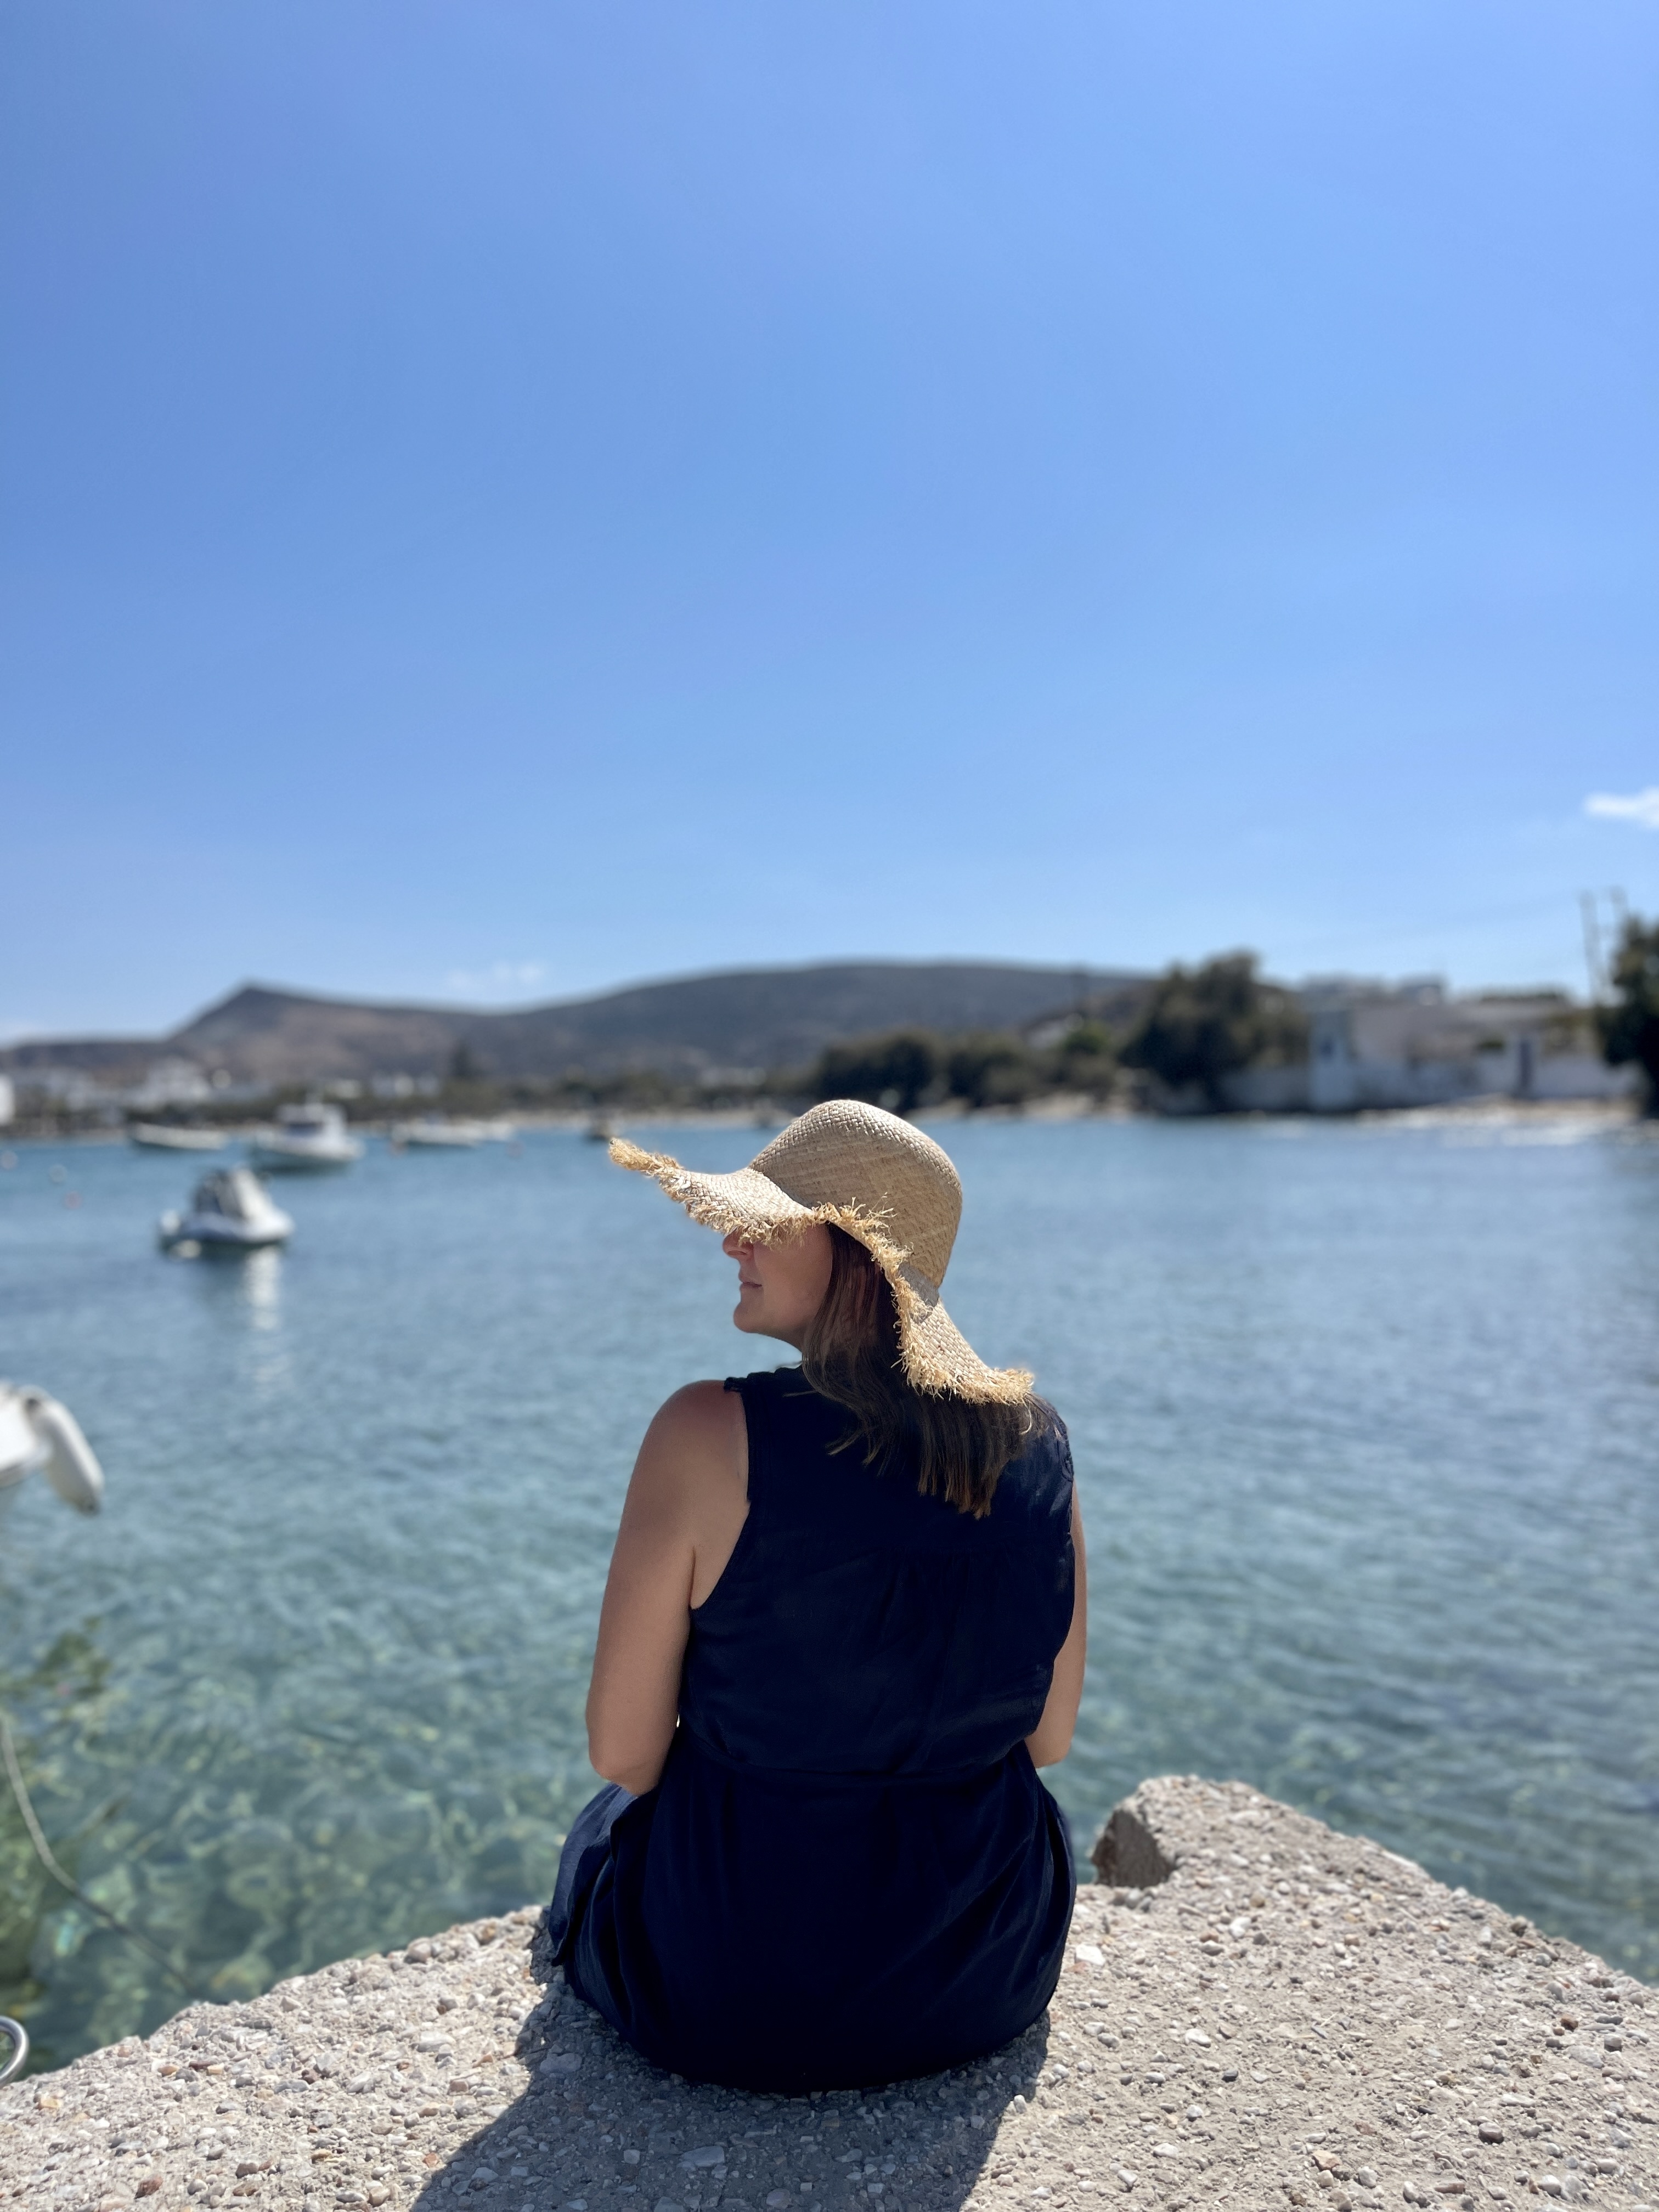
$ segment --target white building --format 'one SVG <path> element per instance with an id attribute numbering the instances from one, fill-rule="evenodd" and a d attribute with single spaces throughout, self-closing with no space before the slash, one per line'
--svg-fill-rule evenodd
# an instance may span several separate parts
<path id="1" fill-rule="evenodd" d="M 1307 1104 L 1316 1113 L 1432 1105 L 1487 1096 L 1545 1101 L 1611 1101 L 1631 1097 L 1635 1088 L 1634 1070 L 1609 1068 L 1601 1057 L 1590 1011 L 1560 992 L 1490 993 L 1451 999 L 1437 981 L 1413 981 L 1393 988 L 1332 978 L 1310 984 L 1301 993 L 1310 1023 Z"/>
<path id="2" fill-rule="evenodd" d="M 149 1064 L 143 1082 L 121 1094 L 123 1103 L 137 1111 L 154 1111 L 172 1107 L 199 1106 L 214 1096 L 214 1086 L 199 1065 L 182 1057 L 168 1057 Z"/>

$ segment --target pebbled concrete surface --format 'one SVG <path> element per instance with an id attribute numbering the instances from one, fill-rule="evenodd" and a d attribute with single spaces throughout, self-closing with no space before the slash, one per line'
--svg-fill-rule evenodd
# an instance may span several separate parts
<path id="1" fill-rule="evenodd" d="M 691 2086 L 645 2065 L 565 1991 L 538 1978 L 534 1909 L 285 1983 L 254 2003 L 188 2008 L 161 2029 L 0 2091 L 0 2202 L 58 2212 L 228 2206 L 235 2212 L 328 2212 L 358 2207 L 594 2212 L 1074 2212 L 1107 2198 L 1139 2209 L 1441 2206 L 1468 2212 L 1540 2199 L 1659 2212 L 1659 2002 L 1650 1990 L 1366 1841 L 1342 1836 L 1240 1785 L 1174 1777 L 1147 1783 L 1113 1815 L 1102 1883 L 1080 1889 L 1068 1963 L 1049 2014 L 1024 2038 L 969 2069 L 872 2092 L 780 2100 Z"/>

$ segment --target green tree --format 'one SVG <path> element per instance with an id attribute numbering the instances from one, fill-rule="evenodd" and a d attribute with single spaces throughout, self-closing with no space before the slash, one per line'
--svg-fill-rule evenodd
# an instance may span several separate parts
<path id="1" fill-rule="evenodd" d="M 1191 970 L 1177 963 L 1158 979 L 1121 1052 L 1124 1064 L 1149 1072 L 1171 1088 L 1200 1085 L 1212 1107 L 1222 1106 L 1224 1078 L 1255 1065 L 1287 1061 L 1306 1051 L 1306 1019 L 1292 994 L 1259 978 L 1256 955 L 1242 952 L 1213 959 Z"/>
<path id="2" fill-rule="evenodd" d="M 1042 1073 L 1032 1053 L 1015 1038 L 994 1032 L 966 1036 L 950 1051 L 945 1067 L 950 1093 L 975 1109 L 1020 1103 L 1039 1087 Z"/>
<path id="3" fill-rule="evenodd" d="M 1599 1010 L 1598 1018 L 1605 1057 L 1610 1065 L 1638 1064 L 1647 1079 L 1647 1111 L 1659 1114 L 1659 922 L 1646 924 L 1632 915 L 1626 923 L 1612 969 L 1611 980 L 1617 995 L 1613 1004 Z"/>
<path id="4" fill-rule="evenodd" d="M 1060 1082 L 1069 1090 L 1102 1096 L 1111 1089 L 1119 1065 L 1115 1038 L 1105 1024 L 1094 1019 L 1083 1019 L 1061 1040 L 1058 1048 L 1057 1070 Z"/>
<path id="5" fill-rule="evenodd" d="M 928 1032 L 904 1030 L 829 1047 L 818 1059 L 811 1086 L 817 1098 L 848 1097 L 867 1101 L 903 1115 L 914 1111 L 937 1081 L 941 1066 L 939 1043 Z"/>

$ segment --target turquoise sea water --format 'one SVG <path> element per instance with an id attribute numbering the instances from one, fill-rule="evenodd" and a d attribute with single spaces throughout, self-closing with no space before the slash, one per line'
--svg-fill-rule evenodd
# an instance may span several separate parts
<path id="1" fill-rule="evenodd" d="M 713 1237 L 575 1135 L 549 1132 L 469 1155 L 370 1156 L 348 1175 L 283 1187 L 300 1229 L 289 1252 L 238 1263 L 167 1261 L 153 1247 L 154 1217 L 186 1194 L 190 1164 L 108 1147 L 22 1147 L 0 1180 L 0 1373 L 42 1384 L 73 1406 L 105 1461 L 107 1510 L 83 1522 L 32 1480 L 0 1529 L 0 1683 L 45 1826 L 82 1880 L 221 1996 L 547 1893 L 568 1820 L 594 1784 L 582 1750 L 581 1700 L 609 1543 L 636 1440 L 654 1404 L 682 1380 L 768 1363 L 772 1350 L 730 1330 L 731 1271 Z M 1547 1123 L 1510 1126 L 1080 1123 L 942 1127 L 969 1193 L 948 1303 L 987 1357 L 1030 1364 L 1071 1425 L 1090 1535 L 1094 1632 L 1078 1747 L 1052 1779 L 1085 1844 L 1115 1799 L 1151 1771 L 1236 1776 L 1403 1851 L 1650 1977 L 1659 1964 L 1659 1142 Z M 27 2014 L 46 2063 L 157 2021 L 180 2001 L 160 1972 L 37 1874 L 10 1802 L 0 1798 L 0 2008 Z M 702 1126 L 652 1136 L 700 1165 L 740 1164 L 760 1139 Z"/>

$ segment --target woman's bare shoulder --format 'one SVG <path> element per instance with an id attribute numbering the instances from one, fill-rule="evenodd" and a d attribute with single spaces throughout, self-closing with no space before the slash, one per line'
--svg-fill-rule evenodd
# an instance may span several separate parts
<path id="1" fill-rule="evenodd" d="M 683 1386 L 662 1404 L 650 1424 L 641 1456 L 693 1474 L 709 1473 L 726 1474 L 735 1472 L 744 1455 L 741 1449 L 745 1435 L 742 1401 L 736 1393 L 727 1392 L 720 1382 L 703 1381 Z"/>
<path id="2" fill-rule="evenodd" d="M 703 1433 L 725 1434 L 742 1416 L 742 1401 L 735 1392 L 728 1392 L 722 1382 L 710 1380 L 692 1382 L 681 1387 L 659 1407 L 651 1423 L 652 1431 L 687 1441 Z"/>

